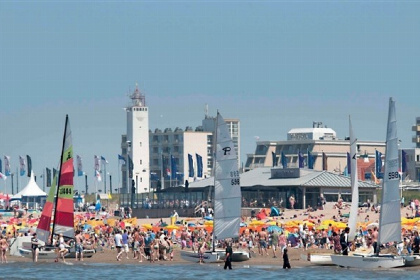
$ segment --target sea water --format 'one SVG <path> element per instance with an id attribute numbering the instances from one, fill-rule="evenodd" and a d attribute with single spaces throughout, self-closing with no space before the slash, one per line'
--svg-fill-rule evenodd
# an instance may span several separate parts
<path id="1" fill-rule="evenodd" d="M 283 276 L 287 279 L 309 279 L 313 280 L 338 279 L 352 280 L 359 279 L 417 279 L 419 274 L 420 269 L 407 270 L 402 268 L 387 270 L 368 270 L 346 269 L 338 267 L 294 267 L 289 270 L 285 270 L 280 266 L 258 266 L 236 263 L 233 266 L 233 270 L 224 270 L 222 265 L 216 264 L 178 264 L 174 265 L 168 264 L 125 264 L 71 263 L 67 264 L 59 263 L 31 263 L 13 262 L 15 263 L 0 264 L 0 279 L 69 279 L 73 280 L 86 279 L 109 279 L 113 280 L 130 279 L 169 279 L 173 280 L 182 279 L 197 279 L 201 280 L 214 279 L 278 279 Z"/>

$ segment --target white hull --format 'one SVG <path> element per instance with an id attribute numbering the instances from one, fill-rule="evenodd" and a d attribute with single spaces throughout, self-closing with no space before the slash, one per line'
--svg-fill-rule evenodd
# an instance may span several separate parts
<path id="1" fill-rule="evenodd" d="M 320 266 L 327 265 L 334 265 L 331 258 L 331 254 L 310 254 L 306 255 L 303 255 L 300 257 L 304 260 L 308 261 L 313 265 L 322 265 Z"/>
<path id="2" fill-rule="evenodd" d="M 57 253 L 53 250 L 40 250 L 38 254 L 38 259 L 41 260 L 53 260 L 57 258 Z M 21 256 L 26 257 L 32 258 L 32 250 L 21 248 L 19 248 L 19 252 Z M 88 249 L 90 250 L 83 250 L 83 257 L 85 258 L 89 258 L 93 256 L 95 252 L 95 250 Z M 75 258 L 75 252 L 73 251 L 68 253 L 65 256 L 65 258 Z"/>
<path id="3" fill-rule="evenodd" d="M 9 252 L 11 256 L 22 256 L 19 251 L 19 248 L 30 248 L 31 244 L 31 240 L 32 236 L 24 236 L 20 237 L 12 238 L 10 244 L 10 252 Z"/>
<path id="4" fill-rule="evenodd" d="M 204 262 L 209 263 L 221 262 L 223 261 L 222 257 L 224 257 L 224 252 L 214 252 L 208 251 L 204 253 L 203 260 Z M 200 261 L 199 256 L 197 252 L 187 251 L 181 251 L 181 258 L 186 261 L 199 263 L 198 262 Z"/>
<path id="5" fill-rule="evenodd" d="M 232 256 L 232 262 L 240 262 L 249 260 L 249 253 L 244 251 L 233 251 Z M 225 252 L 219 252 L 221 255 L 220 259 L 221 258 L 223 261 L 225 258 Z"/>
<path id="6" fill-rule="evenodd" d="M 406 255 L 408 256 L 403 256 L 404 260 L 405 258 L 405 266 L 409 267 L 416 266 L 420 266 L 420 256 L 418 255 Z"/>
<path id="7" fill-rule="evenodd" d="M 332 255 L 331 257 L 333 264 L 343 267 L 355 268 L 364 269 L 373 269 L 382 268 L 387 269 L 392 268 L 401 267 L 405 265 L 405 258 L 398 256 L 350 256 L 336 255 Z"/>

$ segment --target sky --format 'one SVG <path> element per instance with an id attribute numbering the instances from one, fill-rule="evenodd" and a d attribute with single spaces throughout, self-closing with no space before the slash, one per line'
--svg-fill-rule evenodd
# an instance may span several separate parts
<path id="1" fill-rule="evenodd" d="M 19 155 L 31 155 L 34 172 L 39 176 L 45 167 L 56 167 L 59 161 L 64 130 L 65 114 L 69 115 L 73 138 L 74 154 L 82 157 L 90 191 L 94 188 L 93 155 L 102 155 L 109 161 L 108 170 L 113 175 L 113 189 L 118 185 L 118 155 L 121 151 L 121 136 L 126 130 L 126 116 L 123 108 L 129 104 L 128 94 L 137 84 L 146 97 L 146 104 L 149 108 L 149 128 L 159 129 L 201 125 L 206 103 L 212 116 L 219 110 L 223 117 L 241 119 L 241 161 L 246 162 L 246 154 L 254 153 L 257 138 L 261 141 L 286 140 L 287 132 L 293 128 L 312 127 L 312 121 L 320 121 L 335 130 L 341 140 L 348 135 L 348 116 L 351 115 L 354 132 L 358 140 L 385 141 L 389 97 L 396 99 L 398 132 L 403 148 L 413 148 L 411 126 L 420 115 L 420 2 L 410 1 L 12 1 L 0 1 L 0 156 L 9 155 L 13 171 L 17 168 Z M 80 190 L 85 185 L 81 176 L 74 181 Z M 28 178 L 21 177 L 20 190 Z M 0 191 L 4 191 L 5 183 L 0 181 Z M 10 183 L 7 179 L 6 186 L 10 192 Z"/>

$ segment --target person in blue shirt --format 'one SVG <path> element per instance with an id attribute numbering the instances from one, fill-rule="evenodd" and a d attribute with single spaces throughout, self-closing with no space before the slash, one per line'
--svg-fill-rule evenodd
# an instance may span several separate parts
<path id="1" fill-rule="evenodd" d="M 126 254 L 126 258 L 129 259 L 128 255 L 129 251 L 128 241 L 129 237 L 128 236 L 127 231 L 128 230 L 124 229 L 124 233 L 122 235 L 122 244 L 123 252 L 127 253 Z"/>

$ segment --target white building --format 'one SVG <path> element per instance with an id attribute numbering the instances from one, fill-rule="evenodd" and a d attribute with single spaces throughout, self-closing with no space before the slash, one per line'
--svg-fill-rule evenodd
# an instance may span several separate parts
<path id="1" fill-rule="evenodd" d="M 212 171 L 211 159 L 212 151 L 212 133 L 203 131 L 200 127 L 194 131 L 190 126 L 185 129 L 177 128 L 173 131 L 169 127 L 162 131 L 156 128 L 154 132 L 150 132 L 150 156 L 151 162 L 150 166 L 152 178 L 152 187 L 165 189 L 171 187 L 179 186 L 184 184 L 186 179 L 190 182 L 210 176 Z M 201 156 L 203 167 L 202 176 L 198 178 L 197 154 Z M 188 153 L 192 156 L 193 162 L 194 176 L 189 178 L 189 170 Z M 171 155 L 174 159 L 176 167 L 176 174 L 172 174 L 173 172 L 171 164 Z"/>
<path id="2" fill-rule="evenodd" d="M 146 105 L 145 98 L 136 85 L 136 88 L 130 97 L 132 101 L 132 104 L 126 108 L 127 118 L 127 134 L 122 136 L 122 144 L 121 142 L 122 154 L 126 160 L 126 166 L 122 166 L 122 193 L 131 193 L 132 187 L 132 182 L 134 182 L 137 193 L 144 193 L 150 191 L 150 180 L 149 157 L 149 117 L 148 108 Z M 131 175 L 127 170 L 129 163 L 129 156 L 133 163 L 133 171 Z"/>

